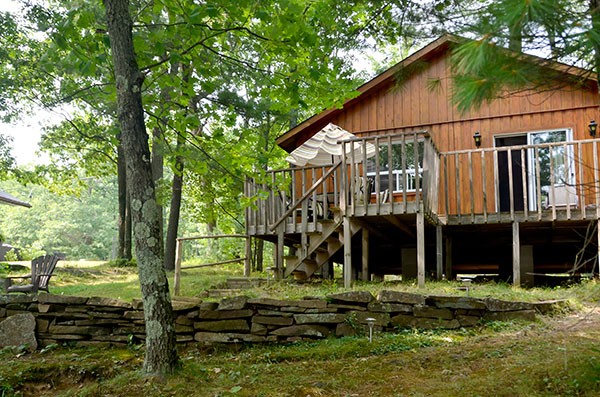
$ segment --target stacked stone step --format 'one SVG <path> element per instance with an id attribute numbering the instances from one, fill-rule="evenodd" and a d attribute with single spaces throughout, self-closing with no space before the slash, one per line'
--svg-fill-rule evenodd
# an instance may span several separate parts
<path id="1" fill-rule="evenodd" d="M 267 284 L 267 278 L 251 278 L 237 277 L 235 278 L 231 278 L 227 279 L 226 283 L 227 289 L 240 290 L 256 288 L 261 286 Z"/>

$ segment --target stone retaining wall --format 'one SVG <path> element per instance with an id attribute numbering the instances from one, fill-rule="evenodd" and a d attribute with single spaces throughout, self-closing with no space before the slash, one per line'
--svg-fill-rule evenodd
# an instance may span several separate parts
<path id="1" fill-rule="evenodd" d="M 381 332 L 391 332 L 399 328 L 435 329 L 440 328 L 451 329 L 474 326 L 482 320 L 534 320 L 537 313 L 546 313 L 564 302 L 552 301 L 535 303 L 511 302 L 489 298 L 479 299 L 466 297 L 430 296 L 394 291 L 382 291 L 376 298 L 364 290 L 329 295 L 326 299 L 308 298 L 301 300 L 254 299 L 241 296 L 224 299 L 220 302 L 205 302 L 192 298 L 178 299 L 173 302 L 176 321 L 177 342 L 182 343 L 283 342 L 355 335 L 367 329 L 367 318 L 373 318 L 375 330 Z M 15 295 L 0 295 L 0 321 L 12 316 L 26 314 L 35 320 L 35 335 L 40 346 L 52 343 L 74 342 L 80 345 L 97 344 L 125 344 L 145 339 L 142 301 L 130 303 L 112 299 L 95 297 L 91 298 L 41 294 L 37 296 Z M 0 324 L 0 347 L 6 333 Z"/>

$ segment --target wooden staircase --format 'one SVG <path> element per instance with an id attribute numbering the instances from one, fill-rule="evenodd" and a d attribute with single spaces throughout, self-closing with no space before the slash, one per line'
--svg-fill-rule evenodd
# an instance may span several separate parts
<path id="1" fill-rule="evenodd" d="M 299 279 L 308 279 L 330 261 L 332 257 L 342 249 L 344 244 L 344 239 L 342 223 L 343 219 L 340 209 L 332 208 L 330 210 L 333 214 L 332 219 L 319 219 L 318 221 L 321 225 L 320 230 L 313 232 L 301 232 L 300 243 L 295 246 L 296 250 L 296 255 L 289 255 L 285 257 L 286 262 L 285 277 L 293 275 Z M 360 227 L 353 227 L 350 232 L 353 235 L 360 230 Z"/>

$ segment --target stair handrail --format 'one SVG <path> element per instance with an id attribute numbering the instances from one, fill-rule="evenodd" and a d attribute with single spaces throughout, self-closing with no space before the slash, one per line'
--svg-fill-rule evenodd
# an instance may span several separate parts
<path id="1" fill-rule="evenodd" d="M 330 170 L 326 173 L 314 183 L 312 187 L 306 191 L 304 195 L 279 218 L 274 224 L 270 226 L 270 230 L 273 231 L 299 207 L 303 202 L 309 198 L 312 194 L 333 172 L 339 168 L 343 161 L 338 162 L 333 164 Z"/>

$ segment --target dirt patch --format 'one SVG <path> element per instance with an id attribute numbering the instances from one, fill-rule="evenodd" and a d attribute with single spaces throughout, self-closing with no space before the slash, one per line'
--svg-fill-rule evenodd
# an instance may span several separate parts
<path id="1" fill-rule="evenodd" d="M 572 333 L 583 332 L 599 332 L 600 328 L 600 303 L 597 303 L 593 306 L 587 307 L 579 311 L 562 316 L 549 317 L 545 317 L 543 321 L 556 332 Z"/>

